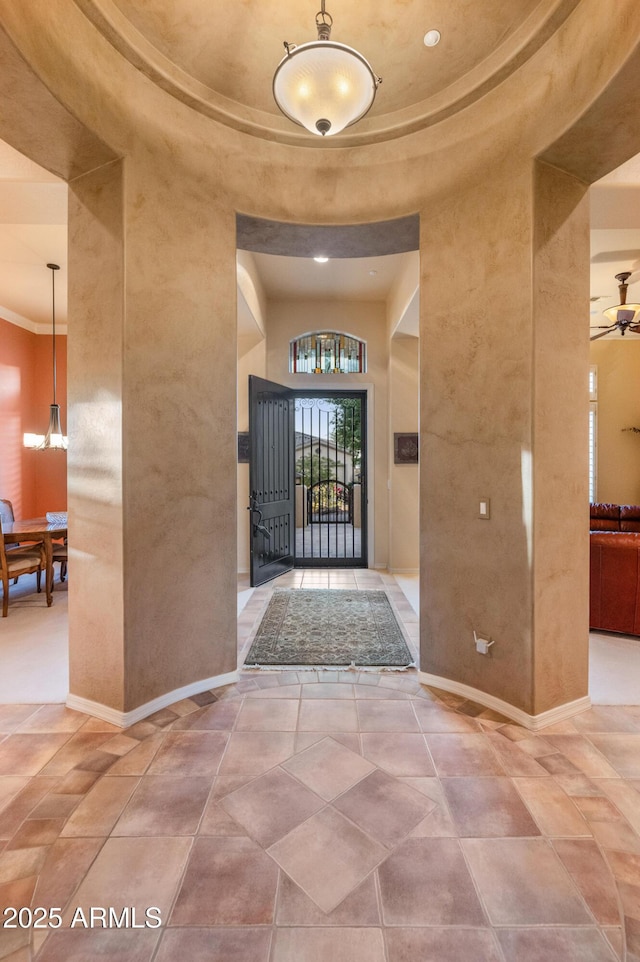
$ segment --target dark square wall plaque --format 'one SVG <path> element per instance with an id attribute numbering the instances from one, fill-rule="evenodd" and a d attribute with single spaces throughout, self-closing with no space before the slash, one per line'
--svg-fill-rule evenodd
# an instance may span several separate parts
<path id="1" fill-rule="evenodd" d="M 237 456 L 238 463 L 249 463 L 250 459 L 249 432 L 238 432 L 238 458 Z"/>
<path id="2" fill-rule="evenodd" d="M 418 464 L 418 433 L 394 433 L 394 463 L 399 464 Z"/>

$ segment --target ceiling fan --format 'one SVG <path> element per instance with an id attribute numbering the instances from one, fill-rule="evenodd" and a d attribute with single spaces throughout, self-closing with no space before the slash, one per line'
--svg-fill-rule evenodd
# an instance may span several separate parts
<path id="1" fill-rule="evenodd" d="M 589 340 L 594 341 L 618 330 L 623 337 L 628 330 L 635 334 L 640 334 L 640 304 L 633 303 L 627 304 L 626 300 L 628 285 L 628 280 L 632 273 L 631 270 L 614 275 L 619 282 L 620 304 L 603 312 L 605 316 L 611 323 L 607 325 L 598 325 L 591 328 L 591 330 L 599 330 L 603 332 L 592 335 Z"/>

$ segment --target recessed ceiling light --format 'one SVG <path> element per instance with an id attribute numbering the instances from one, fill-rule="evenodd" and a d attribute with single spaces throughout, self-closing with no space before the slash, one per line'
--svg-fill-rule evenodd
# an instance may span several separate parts
<path id="1" fill-rule="evenodd" d="M 432 29 L 427 32 L 424 37 L 424 44 L 428 47 L 432 47 L 438 44 L 441 38 L 440 32 L 436 29 Z"/>
<path id="2" fill-rule="evenodd" d="M 325 263 L 329 261 L 329 257 L 322 255 L 318 255 L 320 256 L 314 256 L 314 261 L 318 263 Z"/>
<path id="3" fill-rule="evenodd" d="M 374 269 L 370 270 L 369 271 L 369 275 L 372 276 L 376 275 L 377 273 L 378 272 Z"/>

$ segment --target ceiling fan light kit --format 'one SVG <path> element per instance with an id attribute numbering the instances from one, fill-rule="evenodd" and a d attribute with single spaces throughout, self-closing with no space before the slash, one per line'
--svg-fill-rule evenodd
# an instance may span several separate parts
<path id="1" fill-rule="evenodd" d="M 273 80 L 273 94 L 278 108 L 293 122 L 322 137 L 334 135 L 360 120 L 371 108 L 381 79 L 375 75 L 370 64 L 358 51 L 344 44 L 331 41 L 332 16 L 325 11 L 325 0 L 322 0 L 321 9 L 316 15 L 317 40 L 297 46 L 284 41 L 286 55 L 277 67 Z"/>
<path id="2" fill-rule="evenodd" d="M 619 282 L 620 303 L 602 312 L 609 322 L 609 325 L 598 325 L 596 329 L 602 330 L 602 333 L 592 335 L 590 340 L 598 339 L 618 330 L 623 337 L 628 331 L 635 334 L 640 332 L 640 304 L 634 303 L 627 303 L 628 280 L 632 272 L 628 271 L 614 275 Z"/>

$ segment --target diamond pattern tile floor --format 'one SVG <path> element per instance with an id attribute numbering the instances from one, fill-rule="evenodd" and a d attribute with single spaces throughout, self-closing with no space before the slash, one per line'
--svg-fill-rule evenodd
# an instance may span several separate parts
<path id="1" fill-rule="evenodd" d="M 178 957 L 200 962 L 418 962 L 617 962 L 627 941 L 628 961 L 640 957 L 640 919 L 637 876 L 640 859 L 640 711 L 632 708 L 599 706 L 545 732 L 532 733 L 472 703 L 420 685 L 416 673 L 298 672 L 244 673 L 237 685 L 184 699 L 123 732 L 62 706 L 0 706 L 0 899 L 3 904 L 61 905 L 65 921 L 62 931 L 0 933 L 0 959 L 10 962 L 79 962 L 101 956 L 133 962 L 169 962 Z M 157 930 L 78 930 L 67 927 L 74 905 L 161 906 L 163 926 Z M 258 617 L 266 592 L 257 605 L 245 608 L 245 622 Z"/>

